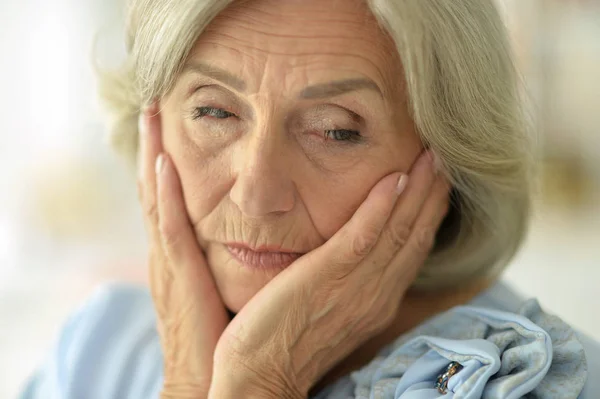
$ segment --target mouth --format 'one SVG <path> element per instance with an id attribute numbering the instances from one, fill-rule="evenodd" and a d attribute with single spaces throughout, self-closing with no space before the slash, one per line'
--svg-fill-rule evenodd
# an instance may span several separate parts
<path id="1" fill-rule="evenodd" d="M 269 269 L 267 270 L 283 269 L 287 267 L 292 263 L 304 254 L 292 250 L 286 249 L 279 246 L 263 246 L 255 248 L 250 248 L 247 244 L 233 243 L 226 243 L 224 245 L 233 258 L 234 258 L 243 266 L 250 269 Z"/>

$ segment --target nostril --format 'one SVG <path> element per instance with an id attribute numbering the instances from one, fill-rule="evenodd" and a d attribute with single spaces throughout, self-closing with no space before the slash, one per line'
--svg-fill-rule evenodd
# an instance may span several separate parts
<path id="1" fill-rule="evenodd" d="M 230 198 L 244 215 L 251 217 L 276 216 L 282 215 L 292 210 L 295 205 L 294 185 L 284 177 L 275 175 L 256 177 L 247 174 L 239 176 L 230 191 Z"/>

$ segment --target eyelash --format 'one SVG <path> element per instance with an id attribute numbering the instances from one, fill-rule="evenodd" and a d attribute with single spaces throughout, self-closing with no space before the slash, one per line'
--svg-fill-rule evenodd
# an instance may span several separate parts
<path id="1" fill-rule="evenodd" d="M 334 141 L 350 143 L 357 143 L 361 142 L 362 137 L 359 131 L 346 129 L 337 129 L 335 130 L 325 130 L 323 133 L 323 137 L 326 141 L 333 139 Z M 199 107 L 195 108 L 192 117 L 195 120 L 205 117 L 210 117 L 223 120 L 228 119 L 232 117 L 236 117 L 236 115 L 230 112 L 220 108 L 209 107 L 205 106 L 206 107 Z"/>
<path id="2" fill-rule="evenodd" d="M 362 137 L 359 131 L 343 129 L 336 130 L 325 130 L 323 136 L 325 140 L 330 140 L 332 135 L 334 136 L 343 136 L 346 137 L 341 139 L 339 138 L 333 138 L 334 141 L 353 143 L 358 143 L 361 141 Z"/>
<path id="3" fill-rule="evenodd" d="M 206 116 L 212 117 L 218 119 L 227 119 L 236 115 L 230 112 L 224 110 L 220 108 L 208 107 L 196 107 L 193 113 L 193 119 L 196 120 Z"/>

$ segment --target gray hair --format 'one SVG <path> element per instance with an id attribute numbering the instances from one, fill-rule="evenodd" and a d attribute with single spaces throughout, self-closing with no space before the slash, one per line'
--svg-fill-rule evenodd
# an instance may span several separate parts
<path id="1" fill-rule="evenodd" d="M 476 278 L 494 279 L 500 273 L 517 251 L 525 236 L 530 216 L 534 153 L 524 110 L 519 76 L 514 65 L 507 31 L 493 0 L 366 0 L 380 25 L 394 40 L 403 65 L 410 113 L 423 143 L 437 154 L 453 186 L 451 211 L 438 232 L 435 246 L 415 284 L 420 289 L 455 285 Z M 127 30 L 127 58 L 119 70 L 100 73 L 100 94 L 112 117 L 112 141 L 115 148 L 134 161 L 137 150 L 137 120 L 141 108 L 153 99 L 164 97 L 172 87 L 197 39 L 207 26 L 233 0 L 131 0 L 129 7 Z"/>

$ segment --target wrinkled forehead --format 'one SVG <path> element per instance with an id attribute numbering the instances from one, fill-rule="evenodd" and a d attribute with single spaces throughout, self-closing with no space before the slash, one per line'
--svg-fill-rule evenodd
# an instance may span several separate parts
<path id="1" fill-rule="evenodd" d="M 193 49 L 190 58 L 217 66 L 249 81 L 249 86 L 260 87 L 270 80 L 293 85 L 304 85 L 321 80 L 367 78 L 376 82 L 386 94 L 393 96 L 394 88 L 402 87 L 403 73 L 396 49 L 388 33 L 381 28 L 365 2 L 361 0 L 253 0 L 241 2 L 235 2 L 220 13 L 200 36 Z"/>

